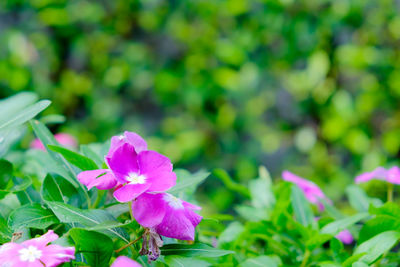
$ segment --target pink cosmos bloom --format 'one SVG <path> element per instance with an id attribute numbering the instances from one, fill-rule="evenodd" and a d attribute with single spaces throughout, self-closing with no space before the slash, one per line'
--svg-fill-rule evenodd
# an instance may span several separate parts
<path id="1" fill-rule="evenodd" d="M 349 230 L 346 229 L 340 232 L 335 237 L 341 241 L 342 243 L 347 245 L 350 244 L 354 241 L 354 239 L 352 235 Z"/>
<path id="2" fill-rule="evenodd" d="M 310 181 L 300 177 L 288 171 L 283 171 L 282 176 L 283 180 L 291 182 L 297 185 L 303 192 L 307 200 L 312 203 L 317 205 L 318 206 L 320 211 L 324 211 L 324 206 L 320 199 L 325 199 L 329 201 L 329 200 L 318 186 L 314 183 Z"/>
<path id="3" fill-rule="evenodd" d="M 144 193 L 137 198 L 132 204 L 132 211 L 135 218 L 142 226 L 154 229 L 159 234 L 170 238 L 174 238 L 182 240 L 194 240 L 195 228 L 203 218 L 193 211 L 202 209 L 197 206 L 181 200 L 167 193 L 160 193 L 156 194 L 150 193 Z"/>
<path id="4" fill-rule="evenodd" d="M 125 143 L 114 151 L 110 157 L 106 157 L 106 161 L 118 182 L 123 185 L 114 192 L 114 197 L 120 202 L 127 202 L 133 200 L 141 194 L 147 191 L 154 192 L 162 192 L 167 190 L 174 186 L 176 182 L 176 174 L 172 171 L 173 167 L 172 164 L 168 158 L 154 151 L 145 150 L 140 152 L 136 151 L 135 147 L 128 143 Z"/>
<path id="5" fill-rule="evenodd" d="M 93 187 L 103 190 L 111 189 L 117 186 L 121 185 L 118 181 L 114 175 L 111 170 L 105 169 L 95 170 L 85 171 L 78 174 L 77 178 L 82 184 L 86 185 L 89 190 Z M 110 148 L 107 154 L 106 158 L 111 158 L 114 152 L 120 147 L 125 144 L 129 144 L 133 146 L 137 154 L 138 153 L 147 150 L 147 144 L 143 138 L 134 132 L 130 132 L 126 131 L 124 135 L 118 136 L 112 136 Z"/>
<path id="6" fill-rule="evenodd" d="M 396 166 L 393 167 L 389 169 L 386 169 L 382 167 L 379 167 L 374 170 L 370 172 L 366 172 L 362 174 L 357 176 L 355 179 L 356 184 L 366 182 L 370 180 L 375 179 L 386 181 L 390 183 L 396 184 L 400 184 L 400 168 Z"/>
<path id="7" fill-rule="evenodd" d="M 63 247 L 55 244 L 47 245 L 49 243 L 59 238 L 51 229 L 48 232 L 40 237 L 31 239 L 20 243 L 6 243 L 0 247 L 0 260 L 1 266 L 14 267 L 44 267 L 42 266 L 51 267 L 55 267 L 62 263 L 75 259 L 75 247 Z"/>
<path id="8" fill-rule="evenodd" d="M 135 261 L 125 256 L 119 256 L 113 263 L 111 266 L 112 267 L 141 267 L 141 265 Z"/>
<path id="9" fill-rule="evenodd" d="M 78 146 L 78 144 L 76 140 L 72 135 L 64 133 L 57 133 L 59 134 L 55 134 L 54 137 L 60 145 L 73 149 L 76 149 Z M 31 142 L 30 147 L 34 149 L 46 150 L 44 146 L 40 140 L 36 138 L 36 139 Z"/>

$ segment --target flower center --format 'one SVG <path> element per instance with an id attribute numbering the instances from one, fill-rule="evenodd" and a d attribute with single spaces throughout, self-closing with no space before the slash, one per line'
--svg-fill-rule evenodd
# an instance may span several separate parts
<path id="1" fill-rule="evenodd" d="M 38 259 L 42 256 L 42 251 L 37 249 L 35 246 L 29 246 L 28 248 L 24 248 L 18 251 L 18 252 L 20 256 L 20 260 L 25 262 L 26 261 L 33 262 Z"/>
<path id="2" fill-rule="evenodd" d="M 124 135 L 120 135 L 119 137 L 118 135 L 119 140 L 124 140 L 125 136 Z"/>
<path id="3" fill-rule="evenodd" d="M 163 198 L 168 204 L 171 207 L 175 209 L 183 209 L 184 207 L 182 201 L 174 196 L 170 194 L 166 193 Z"/>
<path id="4" fill-rule="evenodd" d="M 144 184 L 146 181 L 146 177 L 144 175 L 140 175 L 136 173 L 129 173 L 129 174 L 126 178 L 129 184 Z"/>

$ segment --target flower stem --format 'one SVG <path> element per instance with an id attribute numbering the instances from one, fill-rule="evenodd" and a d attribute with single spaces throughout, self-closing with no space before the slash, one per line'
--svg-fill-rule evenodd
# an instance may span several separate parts
<path id="1" fill-rule="evenodd" d="M 98 190 L 97 195 L 97 197 L 92 207 L 95 208 L 97 208 L 101 201 L 106 191 L 104 190 Z"/>
<path id="2" fill-rule="evenodd" d="M 393 202 L 393 193 L 394 185 L 392 183 L 388 183 L 387 196 L 387 202 Z"/>
<path id="3" fill-rule="evenodd" d="M 304 256 L 304 257 L 300 266 L 301 267 L 305 267 L 309 258 L 311 255 L 310 251 L 307 249 L 306 250 Z"/>
<path id="4" fill-rule="evenodd" d="M 134 244 L 139 241 L 139 240 L 143 238 L 144 235 L 139 236 L 137 239 L 136 239 L 127 244 L 120 248 L 116 250 L 115 249 L 115 253 L 118 253 L 128 247 Z"/>

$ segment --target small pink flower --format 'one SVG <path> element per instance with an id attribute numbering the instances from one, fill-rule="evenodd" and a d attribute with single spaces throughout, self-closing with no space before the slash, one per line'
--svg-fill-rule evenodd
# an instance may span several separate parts
<path id="1" fill-rule="evenodd" d="M 31 239 L 20 243 L 6 243 L 0 247 L 0 260 L 1 266 L 15 267 L 19 267 L 23 266 L 28 267 L 43 267 L 41 266 L 54 267 L 62 263 L 75 259 L 75 247 L 64 247 L 57 245 L 46 245 L 49 243 L 59 238 L 51 229 L 48 232 L 40 237 Z"/>
<path id="2" fill-rule="evenodd" d="M 390 183 L 396 184 L 400 184 L 400 168 L 396 166 L 393 167 L 389 169 L 386 169 L 382 167 L 379 167 L 374 170 L 370 172 L 366 172 L 362 174 L 357 176 L 355 179 L 356 184 L 369 181 L 373 179 L 381 180 L 386 181 Z"/>
<path id="3" fill-rule="evenodd" d="M 126 143 L 114 150 L 110 157 L 106 157 L 106 161 L 112 172 L 119 183 L 123 185 L 114 192 L 114 197 L 120 202 L 127 202 L 133 200 L 141 194 L 147 191 L 152 192 L 162 192 L 167 190 L 174 186 L 176 182 L 176 174 L 174 173 L 172 164 L 168 158 L 154 151 L 142 150 L 137 151 L 133 145 Z"/>
<path id="4" fill-rule="evenodd" d="M 329 200 L 318 186 L 314 183 L 310 181 L 300 177 L 288 171 L 283 171 L 282 176 L 283 180 L 291 182 L 297 185 L 303 192 L 308 201 L 314 204 L 318 205 L 320 211 L 324 211 L 324 206 L 320 199 L 326 199 L 328 202 Z"/>
<path id="5" fill-rule="evenodd" d="M 354 241 L 354 239 L 352 235 L 349 230 L 346 229 L 340 232 L 335 237 L 341 241 L 342 243 L 347 245 L 350 244 Z"/>
<path id="6" fill-rule="evenodd" d="M 195 234 L 195 227 L 199 224 L 203 217 L 193 211 L 202 209 L 197 206 L 181 200 L 168 193 L 160 193 L 156 194 L 152 193 L 144 193 L 138 197 L 134 202 L 133 200 L 132 209 L 133 215 L 138 222 L 142 226 L 154 229 L 159 234 L 170 238 L 174 238 L 182 240 L 194 240 Z"/>
<path id="7" fill-rule="evenodd" d="M 111 266 L 112 267 L 141 267 L 141 265 L 135 261 L 125 256 L 119 256 L 113 263 Z"/>
<path id="8" fill-rule="evenodd" d="M 76 140 L 72 135 L 64 133 L 57 133 L 59 134 L 55 134 L 54 137 L 60 145 L 73 149 L 76 149 L 78 146 L 78 144 Z M 30 147 L 34 149 L 46 150 L 44 146 L 40 140 L 38 139 L 36 139 L 31 142 Z"/>

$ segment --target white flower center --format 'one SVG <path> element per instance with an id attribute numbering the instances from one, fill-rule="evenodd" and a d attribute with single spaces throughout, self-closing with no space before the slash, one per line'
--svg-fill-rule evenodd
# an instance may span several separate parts
<path id="1" fill-rule="evenodd" d="M 170 194 L 166 193 L 163 197 L 164 201 L 166 201 L 170 207 L 174 208 L 175 209 L 183 209 L 184 207 L 182 201 L 174 196 Z"/>
<path id="2" fill-rule="evenodd" d="M 20 256 L 20 260 L 25 262 L 26 261 L 33 262 L 38 259 L 42 256 L 42 251 L 37 249 L 35 246 L 29 246 L 28 248 L 24 248 L 18 251 L 18 252 Z"/>
<path id="3" fill-rule="evenodd" d="M 144 184 L 146 181 L 146 177 L 144 175 L 140 175 L 136 173 L 129 173 L 129 174 L 126 178 L 129 184 Z"/>
<path id="4" fill-rule="evenodd" d="M 121 140 L 122 140 L 126 137 L 123 135 L 121 135 L 118 137 L 120 141 Z"/>

